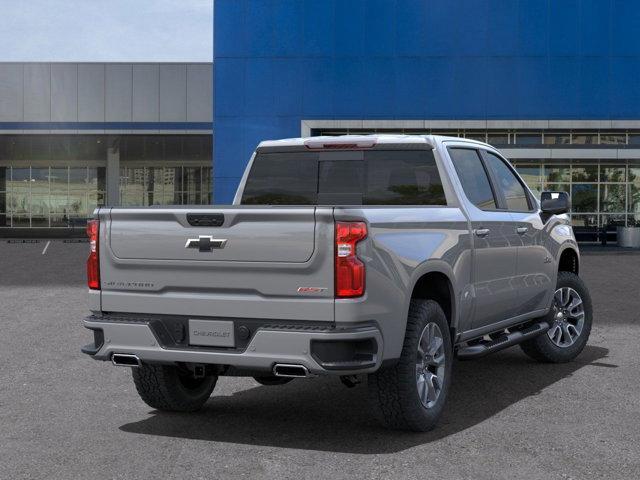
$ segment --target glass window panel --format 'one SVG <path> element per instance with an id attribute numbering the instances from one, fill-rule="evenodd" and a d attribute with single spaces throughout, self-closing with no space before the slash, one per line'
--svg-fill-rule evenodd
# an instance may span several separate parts
<path id="1" fill-rule="evenodd" d="M 27 191 L 26 193 L 14 191 L 8 194 L 7 211 L 18 214 L 28 214 L 30 211 L 30 195 Z"/>
<path id="2" fill-rule="evenodd" d="M 625 199 L 626 191 L 625 185 L 607 184 L 600 184 L 600 212 L 625 212 L 626 203 Z"/>
<path id="3" fill-rule="evenodd" d="M 629 201 L 628 212 L 635 214 L 640 214 L 640 183 L 633 183 L 628 185 L 629 193 Z"/>
<path id="4" fill-rule="evenodd" d="M 49 225 L 49 220 L 48 215 L 32 214 L 31 221 L 31 226 L 32 228 L 37 227 L 48 227 Z"/>
<path id="5" fill-rule="evenodd" d="M 626 168 L 624 165 L 620 166 L 608 166 L 601 165 L 600 170 L 600 182 L 626 182 Z"/>
<path id="6" fill-rule="evenodd" d="M 564 192 L 570 193 L 570 184 L 566 183 L 549 183 L 545 185 L 544 189 L 545 191 Z"/>
<path id="7" fill-rule="evenodd" d="M 88 210 L 87 201 L 87 194 L 84 192 L 70 192 L 69 197 L 69 208 L 68 212 L 67 212 L 69 216 L 83 216 L 87 215 Z"/>
<path id="8" fill-rule="evenodd" d="M 574 164 L 572 168 L 572 182 L 598 182 L 598 165 L 576 165 Z"/>
<path id="9" fill-rule="evenodd" d="M 598 144 L 598 137 L 597 133 L 573 133 L 572 138 L 572 144 Z"/>
<path id="10" fill-rule="evenodd" d="M 466 131 L 465 134 L 465 138 L 466 138 L 483 142 L 486 142 L 486 132 L 484 131 Z"/>
<path id="11" fill-rule="evenodd" d="M 577 227 L 598 228 L 598 216 L 594 214 L 595 215 L 585 215 L 571 214 L 571 220 L 572 226 Z"/>
<path id="12" fill-rule="evenodd" d="M 10 217 L 4 214 L 0 214 L 0 227 L 6 227 L 10 226 Z"/>
<path id="13" fill-rule="evenodd" d="M 8 187 L 7 183 L 8 179 L 8 175 L 10 175 L 10 170 L 6 167 L 1 167 L 0 165 L 0 191 L 7 191 Z M 0 158 L 0 162 L 2 160 L 1 156 Z"/>
<path id="14" fill-rule="evenodd" d="M 542 133 L 517 133 L 515 140 L 516 144 L 521 145 L 538 145 L 542 144 Z"/>
<path id="15" fill-rule="evenodd" d="M 487 175 L 476 150 L 469 149 L 451 148 L 449 152 L 454 165 L 467 198 L 480 209 L 489 210 L 496 210 L 497 206 Z"/>
<path id="16" fill-rule="evenodd" d="M 68 190 L 68 170 L 65 166 L 65 168 L 51 168 L 49 177 L 50 179 L 50 191 L 52 195 L 57 195 L 66 194 Z"/>
<path id="17" fill-rule="evenodd" d="M 69 198 L 67 193 L 62 194 L 52 194 L 49 199 L 50 209 L 51 212 L 65 213 L 65 212 L 69 211 L 70 207 Z"/>
<path id="18" fill-rule="evenodd" d="M 31 190 L 32 194 L 49 194 L 49 168 L 31 168 Z"/>
<path id="19" fill-rule="evenodd" d="M 627 216 L 627 225 L 630 226 L 635 226 L 640 227 L 640 213 L 636 213 L 638 214 L 632 214 Z"/>
<path id="20" fill-rule="evenodd" d="M 507 133 L 488 133 L 487 138 L 487 143 L 488 143 L 492 145 L 505 145 L 509 143 L 509 134 Z"/>
<path id="21" fill-rule="evenodd" d="M 597 212 L 597 194 L 598 190 L 596 184 L 573 184 L 571 196 L 572 212 Z"/>
<path id="22" fill-rule="evenodd" d="M 86 212 L 89 216 L 93 211 L 97 207 L 105 205 L 105 192 L 89 192 L 87 198 L 87 210 Z"/>
<path id="23" fill-rule="evenodd" d="M 183 148 L 184 158 L 190 160 L 204 160 L 210 158 L 211 156 L 210 152 L 206 151 L 203 139 L 201 136 L 185 136 L 183 142 Z"/>
<path id="24" fill-rule="evenodd" d="M 183 167 L 183 188 L 188 194 L 188 200 L 185 200 L 186 205 L 191 203 L 200 204 L 201 177 L 200 172 L 200 167 Z"/>
<path id="25" fill-rule="evenodd" d="M 634 183 L 636 183 L 639 187 L 640 185 L 640 166 L 630 166 L 628 170 L 628 181 Z"/>
<path id="26" fill-rule="evenodd" d="M 87 169 L 86 167 L 78 168 L 73 167 L 69 169 L 69 187 L 70 191 L 82 191 L 87 189 L 88 184 Z"/>
<path id="27" fill-rule="evenodd" d="M 613 215 L 610 214 L 606 215 L 600 215 L 600 227 L 608 227 L 625 226 L 626 222 L 626 215 L 622 214 Z"/>
<path id="28" fill-rule="evenodd" d="M 570 144 L 570 134 L 567 132 L 544 132 L 544 144 L 553 144 L 557 145 L 562 144 Z"/>
<path id="29" fill-rule="evenodd" d="M 543 178 L 546 183 L 551 183 L 570 182 L 570 169 L 569 165 L 545 165 L 543 171 L 544 169 Z"/>
<path id="30" fill-rule="evenodd" d="M 11 226 L 15 228 L 29 228 L 30 226 L 30 217 L 27 215 L 13 215 L 11 218 Z"/>
<path id="31" fill-rule="evenodd" d="M 7 194 L 4 192 L 0 192 L 0 213 L 6 213 L 7 211 Z"/>
<path id="32" fill-rule="evenodd" d="M 30 168 L 12 168 L 11 173 L 10 190 L 17 192 L 29 192 L 30 188 Z"/>
<path id="33" fill-rule="evenodd" d="M 50 208 L 49 200 L 50 198 L 48 194 L 45 195 L 35 194 L 32 193 L 31 198 L 31 211 L 32 215 L 48 215 Z"/>
<path id="34" fill-rule="evenodd" d="M 640 134 L 629 134 L 628 137 L 628 143 L 631 144 L 637 145 L 640 144 Z"/>
<path id="35" fill-rule="evenodd" d="M 484 152 L 484 157 L 489 167 L 493 170 L 498 188 L 501 190 L 505 200 L 507 209 L 515 211 L 529 211 L 528 197 L 523 186 L 511 170 L 503 160 L 490 152 Z"/>
<path id="36" fill-rule="evenodd" d="M 68 227 L 69 225 L 69 220 L 66 214 L 67 213 L 53 213 L 50 217 L 50 226 L 53 227 Z"/>
<path id="37" fill-rule="evenodd" d="M 537 185 L 541 183 L 541 165 L 531 164 L 522 164 L 518 163 L 515 167 L 519 174 L 525 182 L 529 185 Z"/>
<path id="38" fill-rule="evenodd" d="M 626 133 L 600 133 L 600 144 L 626 144 Z"/>

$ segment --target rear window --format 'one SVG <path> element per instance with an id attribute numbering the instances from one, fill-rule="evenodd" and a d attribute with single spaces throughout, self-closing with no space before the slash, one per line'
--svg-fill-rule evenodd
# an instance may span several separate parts
<path id="1" fill-rule="evenodd" d="M 354 205 L 446 205 L 445 195 L 432 151 L 421 150 L 411 151 L 370 151 L 265 153 L 257 154 L 247 180 L 241 202 L 243 204 L 288 205 L 337 204 Z"/>

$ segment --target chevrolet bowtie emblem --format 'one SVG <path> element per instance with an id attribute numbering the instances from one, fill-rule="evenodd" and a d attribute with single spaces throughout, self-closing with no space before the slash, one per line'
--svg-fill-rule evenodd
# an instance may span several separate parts
<path id="1" fill-rule="evenodd" d="M 227 240 L 225 239 L 216 239 L 211 236 L 205 235 L 201 235 L 196 239 L 188 239 L 185 245 L 185 248 L 197 248 L 201 252 L 210 252 L 214 249 L 221 249 L 225 247 Z"/>

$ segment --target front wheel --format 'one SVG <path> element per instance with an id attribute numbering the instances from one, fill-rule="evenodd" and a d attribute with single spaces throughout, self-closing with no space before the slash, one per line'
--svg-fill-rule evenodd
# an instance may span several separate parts
<path id="1" fill-rule="evenodd" d="M 405 338 L 400 359 L 395 366 L 382 369 L 368 376 L 369 399 L 374 413 L 381 423 L 390 428 L 418 431 L 423 432 L 432 429 L 442 413 L 451 381 L 452 359 L 452 347 L 447 319 L 439 304 L 431 300 L 412 300 L 409 312 Z"/>
<path id="2" fill-rule="evenodd" d="M 208 376 L 201 378 L 195 378 L 189 370 L 171 365 L 161 365 L 143 364 L 139 367 L 132 368 L 132 375 L 138 394 L 145 403 L 151 407 L 159 410 L 183 412 L 192 412 L 200 409 L 209 398 L 217 382 L 218 376 Z"/>
<path id="3" fill-rule="evenodd" d="M 532 358 L 542 362 L 561 363 L 573 360 L 582 352 L 588 340 L 592 325 L 592 306 L 590 294 L 584 282 L 574 273 L 561 271 L 559 273 L 552 307 L 546 318 L 551 326 L 547 333 L 525 342 L 520 345 L 523 351 Z"/>

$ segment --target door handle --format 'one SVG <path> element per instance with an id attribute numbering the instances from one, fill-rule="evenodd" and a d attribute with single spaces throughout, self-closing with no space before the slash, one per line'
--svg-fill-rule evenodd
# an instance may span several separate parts
<path id="1" fill-rule="evenodd" d="M 486 236 L 490 233 L 490 229 L 486 228 L 480 228 L 474 230 L 475 235 L 479 237 L 484 237 Z"/>
<path id="2" fill-rule="evenodd" d="M 527 233 L 528 231 L 528 227 L 524 226 L 526 227 L 520 227 L 516 228 L 516 232 L 520 235 L 523 235 Z"/>

